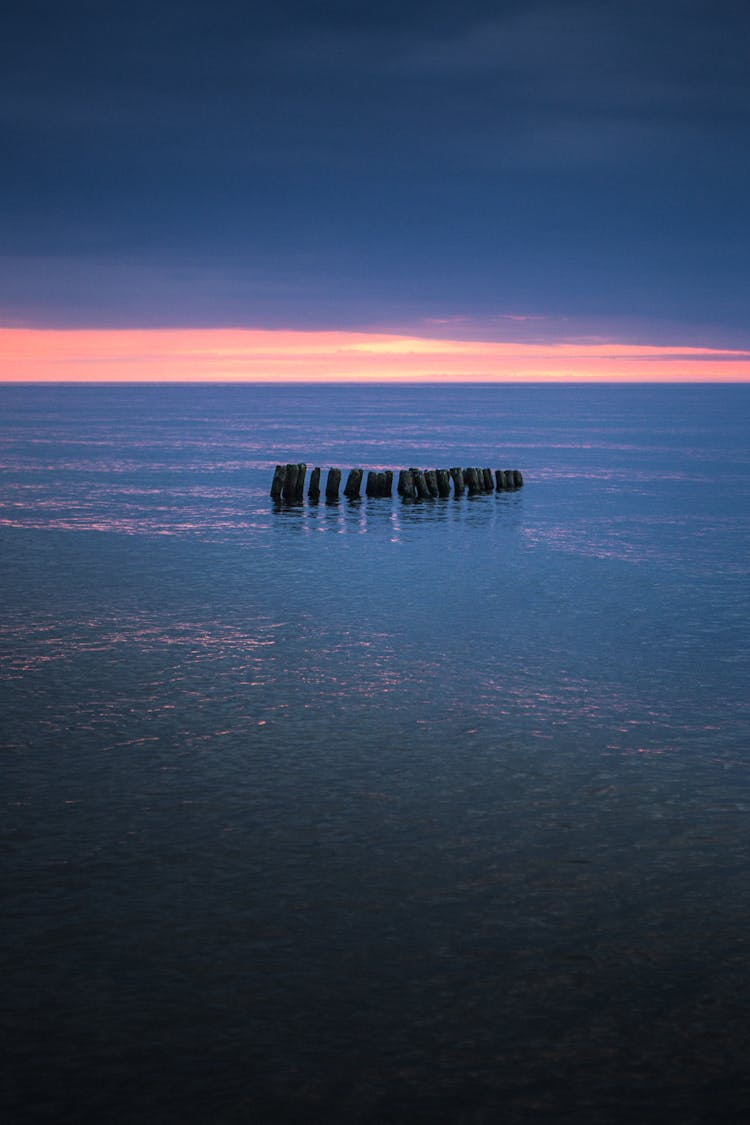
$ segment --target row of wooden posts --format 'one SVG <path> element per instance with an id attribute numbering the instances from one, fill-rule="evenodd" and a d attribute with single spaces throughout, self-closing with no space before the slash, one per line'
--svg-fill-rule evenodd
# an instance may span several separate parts
<path id="1" fill-rule="evenodd" d="M 454 496 L 516 489 L 524 485 L 520 470 L 495 470 L 471 467 L 463 469 L 457 468 L 424 470 L 416 468 L 401 469 L 398 476 L 397 492 L 405 501 L 450 497 L 452 483 Z M 276 465 L 270 495 L 277 502 L 298 502 L 303 500 L 307 466 L 303 463 L 294 464 Z M 368 470 L 365 485 L 366 497 L 392 497 L 394 474 L 392 470 Z M 356 467 L 349 472 L 343 492 L 344 497 L 355 499 L 360 496 L 365 470 Z M 342 474 L 339 468 L 329 468 L 325 489 L 326 500 L 338 500 Z M 308 492 L 310 501 L 317 501 L 321 494 L 321 469 L 317 466 L 311 470 Z"/>

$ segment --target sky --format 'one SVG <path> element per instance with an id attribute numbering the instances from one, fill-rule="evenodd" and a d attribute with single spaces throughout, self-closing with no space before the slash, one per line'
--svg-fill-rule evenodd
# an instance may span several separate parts
<path id="1" fill-rule="evenodd" d="M 748 252 L 750 177 L 750 4 L 719 0 L 601 0 L 418 2 L 175 0 L 114 2 L 26 0 L 5 13 L 0 44 L 0 378 L 309 378 L 564 378 L 750 378 Z"/>

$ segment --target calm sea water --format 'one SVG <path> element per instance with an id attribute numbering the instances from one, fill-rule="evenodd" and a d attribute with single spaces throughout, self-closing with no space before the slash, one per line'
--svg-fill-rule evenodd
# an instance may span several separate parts
<path id="1" fill-rule="evenodd" d="M 750 831 L 750 386 L 475 386 L 471 387 L 1 387 L 0 394 L 1 697 L 4 750 L 4 1120 L 47 1123 L 506 1122 L 745 1122 L 750 1119 L 749 852 Z M 405 506 L 397 499 L 275 509 L 267 494 L 277 460 L 364 467 L 479 465 L 523 470 L 522 491 Z"/>

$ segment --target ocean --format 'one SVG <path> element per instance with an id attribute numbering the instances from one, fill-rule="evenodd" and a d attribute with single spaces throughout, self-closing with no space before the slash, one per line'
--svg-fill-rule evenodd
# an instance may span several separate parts
<path id="1" fill-rule="evenodd" d="M 4 752 L 3 1120 L 58 1125 L 261 1125 L 292 1122 L 637 1124 L 750 1121 L 750 879 L 750 385 L 69 385 L 0 387 L 0 695 Z M 520 490 L 406 504 L 396 497 L 277 507 L 268 495 L 276 462 L 343 468 L 486 466 L 522 470 Z"/>

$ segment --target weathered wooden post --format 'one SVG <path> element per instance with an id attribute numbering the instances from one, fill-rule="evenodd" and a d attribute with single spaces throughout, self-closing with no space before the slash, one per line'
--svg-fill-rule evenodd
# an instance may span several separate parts
<path id="1" fill-rule="evenodd" d="M 496 491 L 503 491 L 505 488 L 505 481 L 504 474 L 502 470 L 495 470 Z"/>
<path id="2" fill-rule="evenodd" d="M 494 484 L 492 471 L 489 467 L 482 469 L 484 488 L 484 492 L 489 492 L 494 491 Z"/>
<path id="3" fill-rule="evenodd" d="M 436 476 L 438 495 L 442 498 L 448 498 L 450 495 L 450 478 L 448 470 L 444 469 L 436 470 Z"/>
<path id="4" fill-rule="evenodd" d="M 469 496 L 477 494 L 480 490 L 479 482 L 476 468 L 470 467 L 465 468 L 463 473 Z"/>
<path id="5" fill-rule="evenodd" d="M 309 498 L 313 503 L 317 503 L 320 495 L 320 467 L 314 467 L 311 473 L 308 494 Z"/>
<path id="6" fill-rule="evenodd" d="M 297 470 L 297 479 L 294 498 L 295 501 L 302 501 L 304 498 L 304 489 L 307 467 L 305 463 L 300 463 L 296 466 Z"/>
<path id="7" fill-rule="evenodd" d="M 401 469 L 399 473 L 397 488 L 397 492 L 405 500 L 415 500 L 416 494 L 412 470 L 407 469 Z"/>
<path id="8" fill-rule="evenodd" d="M 465 488 L 464 475 L 460 467 L 453 467 L 449 471 L 454 484 L 454 495 L 457 497 L 464 494 Z"/>
<path id="9" fill-rule="evenodd" d="M 347 498 L 352 499 L 359 498 L 360 494 L 360 489 L 363 473 L 363 469 L 354 469 L 350 470 L 344 490 L 344 494 Z"/>
<path id="10" fill-rule="evenodd" d="M 286 471 L 285 466 L 277 464 L 274 473 L 270 494 L 271 498 L 277 502 L 281 499 L 282 492 L 284 484 Z"/>
<path id="11" fill-rule="evenodd" d="M 430 499 L 431 495 L 426 481 L 424 472 L 420 469 L 412 467 L 409 471 L 411 472 L 414 481 L 414 485 L 417 499 Z"/>
<path id="12" fill-rule="evenodd" d="M 289 463 L 285 468 L 285 475 L 282 493 L 282 497 L 285 502 L 292 502 L 296 499 L 297 483 L 299 474 L 298 465 Z"/>
<path id="13" fill-rule="evenodd" d="M 385 470 L 384 474 L 383 489 L 382 495 L 389 498 L 392 496 L 393 478 L 393 470 Z"/>
<path id="14" fill-rule="evenodd" d="M 518 488 L 523 486 L 523 479 L 521 471 L 516 469 L 517 470 L 513 470 L 514 482 L 514 487 Z"/>
<path id="15" fill-rule="evenodd" d="M 325 492 L 327 501 L 338 500 L 341 475 L 341 469 L 331 467 L 328 472 Z"/>
<path id="16" fill-rule="evenodd" d="M 438 498 L 439 492 L 437 481 L 437 470 L 426 470 L 424 476 L 431 498 Z"/>
<path id="17" fill-rule="evenodd" d="M 367 497 L 373 497 L 377 496 L 377 472 L 368 469 L 365 492 Z"/>

